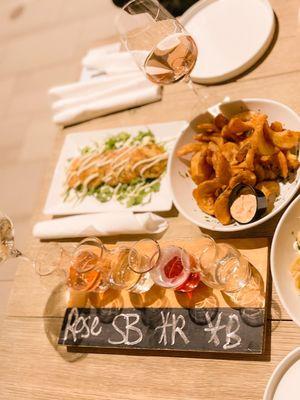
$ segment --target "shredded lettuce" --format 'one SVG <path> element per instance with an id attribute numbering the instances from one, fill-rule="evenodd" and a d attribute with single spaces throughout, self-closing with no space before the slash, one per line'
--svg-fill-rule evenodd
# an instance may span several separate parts
<path id="1" fill-rule="evenodd" d="M 130 138 L 130 134 L 126 132 L 122 132 L 117 135 L 112 137 L 111 137 L 105 141 L 104 145 L 104 149 L 105 151 L 118 149 L 119 148 L 123 146 L 126 141 Z"/>
<path id="2" fill-rule="evenodd" d="M 128 207 L 144 204 L 147 202 L 147 198 L 153 193 L 158 192 L 160 188 L 160 181 L 140 178 L 136 178 L 128 184 L 119 184 L 116 188 L 112 188 L 112 187 L 106 184 L 102 185 L 92 193 L 88 192 L 87 195 L 95 196 L 99 201 L 103 203 L 108 201 L 114 198 L 121 203 L 126 205 Z"/>
<path id="3" fill-rule="evenodd" d="M 82 156 L 85 155 L 90 154 L 95 150 L 90 146 L 86 146 L 80 149 L 80 153 Z"/>
<path id="4" fill-rule="evenodd" d="M 138 142 L 142 144 L 155 143 L 155 137 L 152 131 L 148 130 L 146 131 L 139 131 L 137 135 L 132 139 L 131 144 L 134 144 Z"/>

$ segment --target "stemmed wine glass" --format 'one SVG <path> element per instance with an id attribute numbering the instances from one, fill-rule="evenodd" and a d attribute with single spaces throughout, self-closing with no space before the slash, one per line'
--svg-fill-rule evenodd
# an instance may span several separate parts
<path id="1" fill-rule="evenodd" d="M 4 262 L 11 258 L 15 258 L 20 257 L 24 258 L 27 260 L 29 260 L 27 256 L 26 256 L 20 251 L 15 247 L 14 232 L 14 227 L 11 219 L 0 211 L 0 263 Z"/>
<path id="2" fill-rule="evenodd" d="M 56 269 L 59 263 L 64 258 L 67 253 L 63 249 L 58 243 L 49 243 L 41 250 L 32 258 L 22 252 L 15 247 L 15 241 L 14 226 L 11 219 L 0 211 L 0 264 L 7 262 L 10 259 L 17 258 L 21 258 L 28 262 L 34 269 L 37 274 L 42 277 L 51 276 Z M 48 257 L 44 257 L 46 253 Z"/>
<path id="3" fill-rule="evenodd" d="M 196 63 L 198 52 L 196 44 L 191 36 L 180 23 L 177 19 L 172 16 L 157 0 L 131 0 L 122 8 L 116 20 L 116 25 L 120 34 L 121 40 L 125 47 L 132 55 L 137 65 L 144 73 L 149 80 L 157 84 L 168 85 L 183 80 L 187 83 L 197 96 L 197 99 L 201 98 L 202 104 L 204 107 L 204 92 L 200 97 L 195 86 L 191 81 L 190 74 Z"/>

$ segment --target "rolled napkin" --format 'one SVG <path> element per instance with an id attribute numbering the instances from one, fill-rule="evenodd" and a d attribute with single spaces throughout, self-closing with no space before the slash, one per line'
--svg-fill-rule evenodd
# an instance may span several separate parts
<path id="1" fill-rule="evenodd" d="M 98 52 L 94 51 L 90 52 L 82 61 L 83 66 L 89 69 L 94 69 L 98 71 L 98 73 L 109 74 L 114 74 L 127 72 L 140 71 L 132 56 L 129 52 L 108 53 L 104 56 L 100 49 Z"/>
<path id="2" fill-rule="evenodd" d="M 150 212 L 137 214 L 126 212 L 101 213 L 72 216 L 54 219 L 48 221 L 38 222 L 33 229 L 33 235 L 38 238 L 43 239 L 56 239 L 95 236 L 110 236 L 124 234 L 152 234 L 164 232 L 168 227 L 168 222 L 163 218 Z"/>
<path id="3" fill-rule="evenodd" d="M 81 81 L 59 87 L 55 87 L 49 90 L 49 94 L 55 98 L 52 107 L 54 114 L 53 121 L 59 125 L 66 126 L 81 122 L 119 111 L 132 108 L 160 100 L 162 94 L 161 87 L 150 82 L 139 69 L 135 63 L 130 53 L 126 52 L 121 52 L 119 42 L 114 44 L 90 50 L 82 62 L 84 67 Z M 137 56 L 144 57 L 140 51 Z"/>
<path id="4" fill-rule="evenodd" d="M 129 79 L 122 74 L 122 78 L 116 76 L 115 78 L 106 76 L 99 77 L 86 82 L 79 82 L 75 84 L 68 85 L 63 88 L 55 88 L 51 89 L 51 94 L 58 94 L 61 99 L 55 102 L 52 107 L 55 113 L 53 119 L 55 123 L 66 126 L 119 111 L 139 106 L 160 100 L 161 96 L 161 91 L 160 87 L 149 83 L 139 72 L 133 74 L 129 74 Z M 74 96 L 70 95 L 74 92 Z"/>

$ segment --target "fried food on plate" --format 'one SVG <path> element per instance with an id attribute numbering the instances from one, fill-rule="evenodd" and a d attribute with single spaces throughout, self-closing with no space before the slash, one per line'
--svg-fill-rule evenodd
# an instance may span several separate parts
<path id="1" fill-rule="evenodd" d="M 193 142 L 185 145 L 180 148 L 177 153 L 177 156 L 181 157 L 191 153 L 195 153 L 199 151 L 201 151 L 205 148 L 207 148 L 208 144 L 206 143 Z"/>
<path id="2" fill-rule="evenodd" d="M 232 220 L 229 210 L 229 199 L 232 189 L 239 184 L 249 185 L 255 187 L 263 192 L 267 199 L 269 212 L 273 209 L 276 198 L 280 195 L 279 181 L 287 179 L 300 167 L 297 153 L 300 136 L 300 132 L 285 129 L 280 121 L 275 121 L 269 124 L 267 115 L 258 112 L 248 111 L 238 114 L 229 119 L 221 114 L 217 115 L 212 122 L 199 124 L 197 128 L 198 132 L 194 137 L 195 141 L 184 145 L 176 152 L 178 157 L 192 154 L 190 162 L 190 174 L 197 187 L 193 190 L 193 195 L 200 209 L 209 215 L 213 215 L 224 225 L 230 224 Z"/>
<path id="3" fill-rule="evenodd" d="M 193 191 L 193 195 L 200 209 L 207 213 L 207 214 L 214 215 L 215 210 L 214 208 L 215 202 L 221 192 L 219 192 L 222 187 L 221 183 L 216 179 L 212 179 L 214 180 L 209 180 L 202 183 Z"/>
<path id="4" fill-rule="evenodd" d="M 267 200 L 267 209 L 269 213 L 274 207 L 274 204 L 277 197 L 279 196 L 280 192 L 280 187 L 278 182 L 276 181 L 262 181 L 257 184 L 256 187 L 258 189 L 262 192 L 263 192 Z"/>
<path id="5" fill-rule="evenodd" d="M 231 189 L 227 189 L 223 192 L 222 192 L 216 200 L 214 206 L 214 213 L 216 217 L 223 225 L 227 225 L 230 224 L 232 218 L 229 209 L 229 198 L 231 193 Z"/>
<path id="6" fill-rule="evenodd" d="M 196 184 L 199 184 L 209 179 L 213 172 L 213 169 L 211 165 L 207 162 L 206 157 L 207 151 L 205 150 L 203 151 L 199 151 L 198 153 L 194 154 L 191 160 L 190 169 L 190 173 L 193 180 Z"/>

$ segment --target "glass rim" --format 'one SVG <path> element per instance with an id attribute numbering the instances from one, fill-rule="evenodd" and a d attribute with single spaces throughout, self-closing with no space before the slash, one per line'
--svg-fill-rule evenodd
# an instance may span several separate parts
<path id="1" fill-rule="evenodd" d="M 79 255 L 81 251 L 88 251 L 92 253 L 94 251 L 90 250 L 87 250 L 81 249 L 81 246 L 89 246 L 87 245 L 93 246 L 97 246 L 97 248 L 101 250 L 100 256 L 99 254 L 94 253 L 97 257 L 99 261 L 101 257 L 102 257 L 105 250 L 105 246 L 101 240 L 96 237 L 87 237 L 80 241 L 75 248 L 72 256 L 71 265 L 72 266 L 74 259 Z M 85 273 L 89 272 L 94 269 L 95 269 L 95 266 L 91 266 L 90 268 L 84 269 L 79 268 L 75 268 L 77 272 L 81 273 Z"/>
<path id="2" fill-rule="evenodd" d="M 143 0 L 129 0 L 125 5 L 120 8 L 119 12 L 115 18 L 114 23 L 120 35 L 122 43 L 123 43 L 126 48 L 126 50 L 130 52 L 132 51 L 128 46 L 127 44 L 128 40 L 126 39 L 127 35 L 127 34 L 122 32 L 119 26 L 119 22 L 123 16 L 123 12 L 126 12 L 126 8 L 132 4 L 132 3 L 139 2 L 143 3 Z M 157 14 L 156 14 L 155 18 L 152 17 L 154 21 L 158 22 L 157 21 L 160 9 L 164 10 L 170 18 L 168 19 L 173 19 L 177 24 L 181 26 L 181 27 L 185 32 L 185 29 L 179 20 L 172 15 L 162 4 L 160 4 L 158 0 L 147 0 L 156 4 L 158 8 Z M 145 32 L 150 27 L 146 26 L 144 28 L 134 34 L 131 33 L 131 37 L 134 37 L 139 35 Z M 136 14 L 129 14 L 132 15 L 138 15 Z"/>
<path id="3" fill-rule="evenodd" d="M 129 254 L 131 250 L 131 248 L 125 245 L 123 247 L 122 245 L 116 248 L 114 253 L 118 253 L 127 252 L 128 262 L 128 263 L 125 267 L 126 270 L 127 268 L 135 274 L 137 279 L 133 282 L 129 284 L 126 284 L 126 281 L 123 281 L 122 283 L 115 280 L 114 277 L 113 268 L 111 271 L 109 277 L 109 282 L 116 288 L 122 290 L 124 289 L 128 291 L 137 285 L 138 283 L 141 279 L 143 275 L 143 273 L 140 274 L 130 268 L 129 263 Z"/>
<path id="4" fill-rule="evenodd" d="M 224 288 L 225 289 L 219 289 L 227 293 L 233 293 L 237 292 L 247 285 L 248 284 L 252 274 L 251 265 L 247 257 L 241 254 L 238 249 L 236 249 L 233 247 L 233 249 L 237 251 L 239 254 L 238 262 L 239 260 L 239 267 L 241 264 L 241 258 L 245 260 L 247 264 L 246 278 L 242 286 L 237 287 L 232 289 L 226 290 L 226 282 L 222 282 L 219 277 L 221 267 L 223 266 L 220 263 L 217 267 L 215 271 L 215 275 L 216 281 L 220 283 Z M 231 257 L 231 259 L 237 258 L 235 257 Z M 231 244 L 227 246 L 232 247 Z"/>
<path id="5" fill-rule="evenodd" d="M 128 264 L 130 269 L 134 272 L 141 275 L 151 271 L 154 268 L 158 261 L 160 257 L 161 253 L 161 248 L 159 243 L 157 240 L 150 238 L 145 238 L 135 242 L 135 243 L 130 249 L 128 256 Z M 149 266 L 147 269 L 143 270 L 137 270 L 132 267 L 131 256 L 130 258 L 131 252 L 139 253 L 138 252 L 135 248 L 135 246 L 143 242 L 152 242 L 156 246 L 156 250 L 152 256 L 150 257 Z M 153 262 L 153 260 L 156 255 L 157 257 L 156 261 Z"/>
<path id="6" fill-rule="evenodd" d="M 131 4 L 135 2 L 141 2 L 141 3 L 146 0 L 130 0 L 128 1 L 122 6 L 120 11 L 125 11 L 126 8 Z M 162 8 L 165 9 L 165 7 L 160 4 L 158 0 L 148 0 L 146 1 L 150 1 L 157 4 L 158 6 L 158 8 Z"/>
<path id="7" fill-rule="evenodd" d="M 161 250 L 160 256 L 157 261 L 157 265 L 161 259 L 163 255 L 163 250 L 166 248 L 172 248 L 179 249 L 180 251 L 180 260 L 183 267 L 183 270 L 187 272 L 191 272 L 191 268 L 186 265 L 188 264 L 186 260 L 184 260 L 184 257 L 188 258 L 191 256 L 192 256 L 189 252 L 182 247 L 181 246 L 173 245 L 172 246 L 171 244 L 164 247 L 162 247 L 162 252 Z M 176 257 L 176 256 L 177 255 L 173 256 Z"/>
<path id="8" fill-rule="evenodd" d="M 201 263 L 201 258 L 206 254 L 209 249 L 209 248 L 213 247 L 215 252 L 215 258 L 217 254 L 217 244 L 215 240 L 209 235 L 203 234 L 203 238 L 204 237 L 209 240 L 210 240 L 210 244 L 206 245 L 200 252 L 196 252 L 194 255 L 195 260 L 196 264 L 196 272 L 202 272 Z"/>
<path id="9" fill-rule="evenodd" d="M 46 250 L 47 252 L 51 251 L 51 252 L 55 251 L 56 256 L 54 262 L 52 259 L 52 261 L 48 263 L 47 261 L 43 262 L 40 261 L 40 255 L 45 253 L 45 247 L 39 248 L 38 250 L 35 254 L 33 260 L 32 258 L 32 263 L 35 273 L 41 277 L 46 277 L 51 275 L 56 271 L 57 271 L 62 258 L 63 252 L 67 251 L 62 247 L 60 243 L 54 242 L 48 242 L 46 245 Z M 48 267 L 44 269 L 45 263 Z"/>

